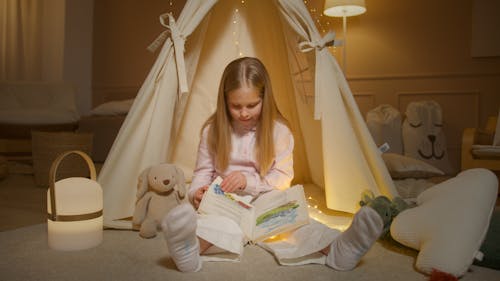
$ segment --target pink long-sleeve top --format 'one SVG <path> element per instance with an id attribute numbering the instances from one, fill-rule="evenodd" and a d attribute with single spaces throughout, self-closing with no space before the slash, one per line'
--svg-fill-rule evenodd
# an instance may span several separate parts
<path id="1" fill-rule="evenodd" d="M 292 134 L 288 127 L 279 122 L 275 122 L 274 131 L 275 153 L 275 158 L 269 171 L 264 177 L 260 176 L 259 164 L 256 160 L 254 150 L 256 142 L 256 135 L 255 128 L 248 130 L 233 131 L 231 140 L 233 148 L 231 152 L 228 166 L 225 171 L 221 171 L 215 168 L 215 163 L 209 152 L 207 142 L 208 126 L 203 130 L 198 150 L 198 156 L 196 166 L 190 187 L 189 194 L 190 201 L 193 202 L 194 193 L 200 188 L 209 184 L 218 176 L 224 177 L 234 171 L 240 171 L 245 175 L 247 183 L 246 188 L 238 193 L 255 197 L 261 193 L 275 189 L 283 189 L 289 187 L 294 175 L 293 166 L 293 157 L 294 139 Z"/>

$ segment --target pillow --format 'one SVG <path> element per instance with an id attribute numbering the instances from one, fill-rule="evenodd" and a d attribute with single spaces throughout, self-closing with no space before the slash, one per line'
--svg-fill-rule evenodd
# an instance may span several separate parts
<path id="1" fill-rule="evenodd" d="M 409 157 L 403 155 L 392 153 L 383 153 L 382 157 L 387 167 L 392 178 L 396 179 L 407 178 L 428 178 L 430 177 L 444 175 L 444 172 L 435 167 L 420 160 Z"/>
<path id="2" fill-rule="evenodd" d="M 472 145 L 472 154 L 477 157 L 493 159 L 497 159 L 500 158 L 500 146 L 486 145 Z"/>
<path id="3" fill-rule="evenodd" d="M 94 108 L 91 112 L 92 115 L 99 115 L 103 116 L 116 115 L 126 115 L 129 111 L 133 103 L 134 99 L 129 99 L 127 100 L 117 101 L 113 101 L 105 103 L 102 104 Z"/>
<path id="4" fill-rule="evenodd" d="M 447 174 L 451 174 L 454 172 L 449 162 L 445 136 L 442 129 L 443 123 L 441 109 L 440 105 L 434 101 L 431 100 L 427 101 L 421 101 L 409 103 L 406 110 L 406 118 L 403 122 L 402 129 L 402 134 L 404 150 L 404 155 L 421 160 L 438 168 Z"/>
<path id="5" fill-rule="evenodd" d="M 398 193 L 398 195 L 408 203 L 416 203 L 416 198 L 424 191 L 436 184 L 426 179 L 405 178 L 407 179 L 395 179 L 394 184 Z"/>
<path id="6" fill-rule="evenodd" d="M 497 196 L 498 181 L 494 173 L 486 169 L 479 168 L 464 171 L 453 178 L 429 188 L 417 197 L 417 206 L 401 212 L 393 221 L 390 231 L 392 237 L 400 243 L 419 251 L 415 265 L 418 270 L 428 274 L 434 269 L 459 277 L 465 274 L 475 258 L 481 256 L 479 250 L 488 230 L 490 220 Z"/>
<path id="7" fill-rule="evenodd" d="M 369 111 L 366 116 L 366 120 L 367 126 L 377 146 L 381 146 L 385 143 L 389 144 L 389 148 L 388 152 L 403 154 L 403 146 L 401 132 L 401 126 L 402 120 L 400 112 L 389 104 L 383 104 Z"/>

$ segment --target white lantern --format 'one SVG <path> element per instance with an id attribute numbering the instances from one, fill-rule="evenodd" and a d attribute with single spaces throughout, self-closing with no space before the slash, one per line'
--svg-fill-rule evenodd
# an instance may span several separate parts
<path id="1" fill-rule="evenodd" d="M 90 157 L 82 151 L 73 150 L 63 153 L 54 160 L 49 173 L 49 189 L 47 193 L 48 229 L 48 241 L 49 247 L 58 250 L 80 250 L 90 248 L 96 246 L 101 243 L 103 236 L 103 198 L 101 186 L 96 182 L 96 171 L 93 163 Z M 81 177 L 72 177 L 60 180 L 55 182 L 57 169 L 61 161 L 70 154 L 76 154 L 82 157 L 86 161 L 90 171 L 90 179 Z"/>

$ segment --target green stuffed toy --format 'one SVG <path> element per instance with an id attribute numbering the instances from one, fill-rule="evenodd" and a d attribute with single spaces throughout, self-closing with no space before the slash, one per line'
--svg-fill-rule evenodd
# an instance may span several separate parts
<path id="1" fill-rule="evenodd" d="M 389 230 L 392 222 L 395 217 L 402 211 L 410 207 L 403 199 L 399 197 L 395 197 L 392 201 L 387 197 L 382 195 L 375 197 L 372 191 L 364 191 L 361 197 L 360 206 L 366 206 L 370 207 L 376 211 L 380 215 L 382 219 L 384 224 L 384 228 L 382 233 L 381 238 L 390 238 Z"/>

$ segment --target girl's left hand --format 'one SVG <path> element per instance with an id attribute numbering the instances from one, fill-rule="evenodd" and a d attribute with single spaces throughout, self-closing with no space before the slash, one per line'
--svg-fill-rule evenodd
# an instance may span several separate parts
<path id="1" fill-rule="evenodd" d="M 234 192 L 244 190 L 246 186 L 247 182 L 246 183 L 246 178 L 243 173 L 238 171 L 233 171 L 235 172 L 232 172 L 224 178 L 221 184 L 221 189 L 225 192 Z"/>

